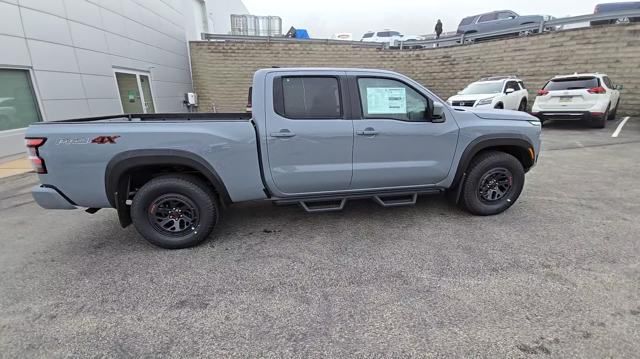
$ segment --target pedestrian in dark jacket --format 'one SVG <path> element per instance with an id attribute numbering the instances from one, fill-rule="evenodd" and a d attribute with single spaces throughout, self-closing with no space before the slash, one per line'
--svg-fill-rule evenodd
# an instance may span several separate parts
<path id="1" fill-rule="evenodd" d="M 443 31 L 443 25 L 440 19 L 439 18 L 435 27 L 436 37 L 436 39 L 439 39 Z"/>

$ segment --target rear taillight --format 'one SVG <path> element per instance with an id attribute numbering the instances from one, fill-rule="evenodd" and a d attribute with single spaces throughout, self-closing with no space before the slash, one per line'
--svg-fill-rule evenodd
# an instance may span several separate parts
<path id="1" fill-rule="evenodd" d="M 594 94 L 606 94 L 606 89 L 602 87 L 595 87 L 587 90 L 589 93 Z"/>
<path id="2" fill-rule="evenodd" d="M 542 89 L 540 91 L 539 89 L 537 93 L 538 95 L 539 96 L 545 96 L 550 93 L 549 92 L 549 91 Z"/>
<path id="3" fill-rule="evenodd" d="M 28 151 L 30 161 L 35 172 L 39 174 L 46 174 L 47 172 L 44 160 L 40 157 L 39 152 L 39 148 L 46 142 L 46 138 L 26 138 L 26 144 Z"/>

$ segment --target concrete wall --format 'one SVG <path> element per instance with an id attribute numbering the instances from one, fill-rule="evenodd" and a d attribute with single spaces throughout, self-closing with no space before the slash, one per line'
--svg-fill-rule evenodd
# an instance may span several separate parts
<path id="1" fill-rule="evenodd" d="M 162 112 L 186 111 L 182 104 L 184 93 L 192 90 L 182 0 L 0 0 L 0 67 L 14 67 L 27 69 L 31 71 L 44 120 L 50 120 L 121 113 L 122 109 L 114 75 L 114 67 L 151 73 L 152 89 L 156 110 Z M 23 151 L 23 130 L 0 133 L 0 157 Z"/>
<path id="2" fill-rule="evenodd" d="M 274 66 L 288 67 L 327 66 L 378 68 L 394 70 L 410 76 L 433 90 L 445 99 L 463 88 L 469 83 L 487 75 L 517 74 L 525 80 L 532 94 L 531 101 L 537 90 L 553 75 L 579 72 L 596 72 L 607 73 L 615 83 L 625 84 L 620 114 L 640 114 L 640 25 L 579 29 L 522 38 L 487 42 L 468 46 L 411 51 L 383 50 L 367 48 L 355 48 L 350 45 L 333 45 L 298 42 L 293 43 L 223 42 L 194 42 L 190 43 L 194 86 L 200 101 L 200 111 L 209 111 L 215 106 L 218 111 L 244 111 L 248 92 L 254 70 Z"/>

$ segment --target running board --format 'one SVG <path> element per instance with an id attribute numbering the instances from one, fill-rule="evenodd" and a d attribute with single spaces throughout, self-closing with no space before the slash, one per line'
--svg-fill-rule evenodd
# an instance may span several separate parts
<path id="1" fill-rule="evenodd" d="M 411 206 L 415 205 L 417 203 L 418 193 L 411 193 L 407 194 L 403 194 L 380 196 L 373 196 L 374 201 L 383 207 L 388 208 L 392 207 Z"/>
<path id="2" fill-rule="evenodd" d="M 299 205 L 308 213 L 319 213 L 328 212 L 341 211 L 344 209 L 347 199 L 343 197 L 342 199 L 328 200 L 320 200 L 298 201 Z"/>
<path id="3" fill-rule="evenodd" d="M 372 199 L 381 206 L 387 208 L 416 205 L 418 195 L 431 194 L 437 194 L 441 193 L 445 190 L 439 187 L 434 189 L 420 189 L 412 191 L 403 192 L 371 193 L 358 193 L 320 197 L 298 198 L 273 198 L 271 199 L 275 205 L 287 205 L 298 204 L 306 211 L 310 213 L 319 213 L 339 211 L 343 210 L 348 200 L 365 199 Z"/>

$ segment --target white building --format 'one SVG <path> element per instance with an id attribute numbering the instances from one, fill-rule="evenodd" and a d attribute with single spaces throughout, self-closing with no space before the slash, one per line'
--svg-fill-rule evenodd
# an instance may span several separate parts
<path id="1" fill-rule="evenodd" d="M 229 14 L 248 13 L 241 0 L 0 0 L 0 102 L 0 159 L 24 152 L 24 128 L 33 122 L 122 113 L 179 112 L 186 111 L 183 101 L 185 93 L 192 91 L 188 45 L 188 40 L 199 39 L 202 32 L 229 33 Z"/>

